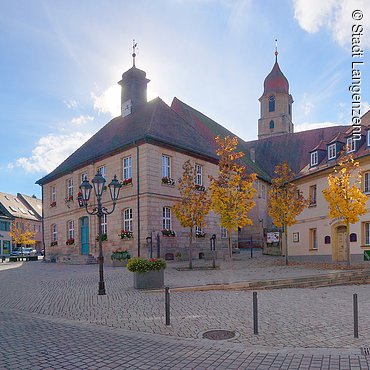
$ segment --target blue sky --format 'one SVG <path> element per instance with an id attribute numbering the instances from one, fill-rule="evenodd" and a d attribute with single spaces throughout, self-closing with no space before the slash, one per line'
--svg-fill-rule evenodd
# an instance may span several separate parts
<path id="1" fill-rule="evenodd" d="M 132 64 L 130 47 L 134 38 L 138 42 L 137 67 L 146 71 L 149 79 L 148 98 L 159 96 L 169 104 L 175 96 L 212 118 L 247 141 L 257 137 L 257 121 L 259 117 L 259 98 L 262 93 L 264 79 L 274 65 L 274 39 L 278 38 L 279 64 L 290 84 L 290 91 L 294 98 L 293 115 L 296 131 L 333 124 L 348 124 L 351 116 L 351 96 L 348 90 L 351 80 L 351 28 L 353 24 L 363 24 L 366 28 L 363 43 L 365 65 L 361 67 L 363 87 L 369 85 L 370 69 L 367 64 L 370 44 L 370 5 L 365 1 L 313 0 L 158 0 L 117 0 L 41 1 L 3 0 L 0 21 L 1 68 L 0 73 L 0 100 L 2 135 L 2 153 L 0 167 L 3 179 L 0 191 L 41 196 L 41 188 L 34 182 L 49 172 L 114 116 L 119 115 L 120 91 L 117 83 L 121 76 Z M 362 91 L 363 113 L 369 108 L 369 92 L 365 87 Z M 361 9 L 365 15 L 362 21 L 354 21 L 351 17 L 353 9 Z"/>

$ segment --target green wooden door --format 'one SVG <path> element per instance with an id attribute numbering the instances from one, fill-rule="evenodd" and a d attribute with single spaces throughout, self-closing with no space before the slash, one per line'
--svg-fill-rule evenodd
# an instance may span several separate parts
<path id="1" fill-rule="evenodd" d="M 81 247 L 81 254 L 84 255 L 88 255 L 89 253 L 89 222 L 88 217 L 82 217 L 80 220 L 80 227 Z"/>

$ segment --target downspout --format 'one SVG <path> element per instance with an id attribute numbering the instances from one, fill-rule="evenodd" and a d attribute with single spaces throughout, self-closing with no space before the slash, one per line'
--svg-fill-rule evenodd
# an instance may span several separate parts
<path id="1" fill-rule="evenodd" d="M 140 189 L 139 174 L 139 145 L 137 145 L 137 154 L 136 159 L 137 169 L 136 167 L 137 175 L 137 223 L 138 227 L 137 238 L 137 244 L 138 256 L 139 258 L 141 253 L 140 248 L 140 200 L 139 193 Z"/>

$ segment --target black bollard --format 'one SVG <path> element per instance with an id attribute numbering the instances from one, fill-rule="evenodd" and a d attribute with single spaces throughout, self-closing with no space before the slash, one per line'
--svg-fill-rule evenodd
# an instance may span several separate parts
<path id="1" fill-rule="evenodd" d="M 257 292 L 253 292 L 253 318 L 254 334 L 257 335 L 258 335 L 258 309 L 257 296 Z"/>
<path id="2" fill-rule="evenodd" d="M 165 317 L 166 325 L 169 326 L 170 324 L 170 296 L 169 287 L 165 287 Z"/>
<path id="3" fill-rule="evenodd" d="M 354 323 L 354 338 L 358 338 L 359 337 L 358 334 L 358 298 L 357 294 L 353 294 L 353 305 Z"/>

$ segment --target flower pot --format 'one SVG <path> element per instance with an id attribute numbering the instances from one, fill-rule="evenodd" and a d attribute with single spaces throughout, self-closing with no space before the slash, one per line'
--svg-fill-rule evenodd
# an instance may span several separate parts
<path id="1" fill-rule="evenodd" d="M 158 271 L 138 272 L 134 272 L 134 288 L 137 289 L 160 289 L 164 287 L 164 269 L 162 269 Z"/>
<path id="2" fill-rule="evenodd" d="M 124 261 L 114 259 L 113 261 L 112 259 L 112 266 L 115 267 L 126 267 L 127 263 L 127 260 L 122 260 Z"/>

